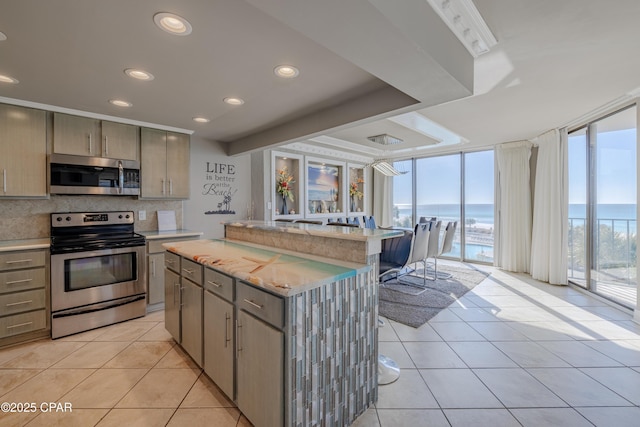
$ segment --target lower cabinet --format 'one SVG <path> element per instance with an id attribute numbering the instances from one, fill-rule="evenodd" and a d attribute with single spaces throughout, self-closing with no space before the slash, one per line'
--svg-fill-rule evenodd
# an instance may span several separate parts
<path id="1" fill-rule="evenodd" d="M 222 299 L 209 291 L 204 291 L 204 300 L 203 326 L 204 332 L 204 371 L 230 399 L 234 399 L 234 366 L 235 348 L 234 331 L 235 317 L 233 304 Z"/>
<path id="2" fill-rule="evenodd" d="M 284 405 L 283 398 L 283 357 L 284 335 L 285 334 L 241 310 L 238 312 L 237 329 L 237 404 L 242 413 L 255 425 L 274 426 L 283 426 Z"/>
<path id="3" fill-rule="evenodd" d="M 202 309 L 203 303 L 203 289 L 199 286 L 182 276 L 181 299 L 182 303 L 181 312 L 181 344 L 184 349 L 200 367 L 202 363 L 203 335 L 202 337 L 203 325 Z"/>
<path id="4" fill-rule="evenodd" d="M 172 253 L 167 253 L 164 261 L 165 265 L 164 277 L 165 315 L 165 328 L 200 367 L 203 363 L 203 339 L 202 335 L 203 327 L 202 307 L 203 309 L 202 266 L 190 260 L 182 258 Z"/>
<path id="5" fill-rule="evenodd" d="M 0 253 L 0 347 L 50 335 L 49 271 L 48 262 L 50 252 L 46 250 L 27 250 Z"/>
<path id="6" fill-rule="evenodd" d="M 158 304 L 164 302 L 164 277 L 162 273 L 164 261 L 164 253 L 156 253 L 154 254 L 149 254 L 147 266 L 148 266 L 148 299 L 147 303 L 150 305 Z"/>
<path id="7" fill-rule="evenodd" d="M 179 344 L 181 341 L 180 303 L 180 276 L 175 272 L 167 268 L 164 270 L 165 304 L 165 328 Z"/>

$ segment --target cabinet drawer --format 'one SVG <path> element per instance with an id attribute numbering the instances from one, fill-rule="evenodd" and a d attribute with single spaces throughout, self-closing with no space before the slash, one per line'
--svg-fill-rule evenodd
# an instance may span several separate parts
<path id="1" fill-rule="evenodd" d="M 46 309 L 4 317 L 0 318 L 0 338 L 11 336 L 46 328 Z"/>
<path id="2" fill-rule="evenodd" d="M 204 269 L 204 288 L 209 291 L 220 296 L 228 301 L 233 301 L 233 285 L 234 279 L 230 277 L 209 268 Z"/>
<path id="3" fill-rule="evenodd" d="M 198 285 L 202 286 L 203 266 L 200 264 L 185 258 L 181 259 L 181 276 L 190 280 Z"/>
<path id="4" fill-rule="evenodd" d="M 45 251 L 19 251 L 21 252 L 4 253 L 0 255 L 0 271 L 5 270 L 10 270 L 27 268 L 45 265 Z"/>
<path id="5" fill-rule="evenodd" d="M 0 295 L 0 315 L 5 315 L 14 314 L 40 309 L 45 307 L 45 292 L 44 288 L 39 290 L 35 290 L 22 292 L 18 292 L 10 294 Z"/>
<path id="6" fill-rule="evenodd" d="M 236 283 L 237 306 L 241 309 L 252 314 L 276 327 L 281 328 L 284 326 L 284 300 L 279 297 L 258 289 L 250 285 L 240 282 Z"/>
<path id="7" fill-rule="evenodd" d="M 180 273 L 180 265 L 181 267 L 180 261 L 181 259 L 179 255 L 169 252 L 165 252 L 164 261 L 165 267 L 175 272 Z"/>
<path id="8" fill-rule="evenodd" d="M 0 272 L 0 294 L 31 289 L 43 288 L 46 286 L 45 279 L 45 268 L 33 268 L 35 269 L 20 270 L 4 272 Z"/>

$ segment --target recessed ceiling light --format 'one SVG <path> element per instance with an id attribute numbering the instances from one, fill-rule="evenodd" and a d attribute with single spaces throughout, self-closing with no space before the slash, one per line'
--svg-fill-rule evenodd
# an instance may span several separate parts
<path id="1" fill-rule="evenodd" d="M 0 74 L 0 82 L 7 83 L 16 84 L 20 82 L 16 79 L 10 76 Z"/>
<path id="2" fill-rule="evenodd" d="M 210 122 L 210 119 L 203 117 L 193 117 L 193 121 L 200 123 L 206 123 Z"/>
<path id="3" fill-rule="evenodd" d="M 163 13 L 156 13 L 153 18 L 156 25 L 161 29 L 172 34 L 182 36 L 191 34 L 192 30 L 191 24 L 185 19 L 177 15 L 170 13 Z"/>
<path id="4" fill-rule="evenodd" d="M 0 41 L 4 41 L 7 40 L 7 36 L 4 33 L 0 32 Z"/>
<path id="5" fill-rule="evenodd" d="M 132 107 L 133 104 L 129 102 L 123 100 L 117 99 L 112 99 L 108 101 L 113 105 L 120 107 Z"/>
<path id="6" fill-rule="evenodd" d="M 244 100 L 243 100 L 239 98 L 232 97 L 228 97 L 223 99 L 224 102 L 231 105 L 240 105 L 244 104 Z"/>
<path id="7" fill-rule="evenodd" d="M 298 76 L 299 75 L 299 71 L 296 67 L 289 65 L 278 65 L 274 70 L 274 72 L 277 76 L 285 78 L 293 78 Z"/>
<path id="8" fill-rule="evenodd" d="M 137 69 L 129 68 L 124 70 L 125 74 L 133 78 L 140 80 L 146 81 L 150 81 L 154 79 L 154 76 L 150 73 L 143 70 Z"/>

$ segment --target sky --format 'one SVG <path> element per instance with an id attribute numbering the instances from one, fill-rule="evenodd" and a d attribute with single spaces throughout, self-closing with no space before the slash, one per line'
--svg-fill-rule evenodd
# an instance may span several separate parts
<path id="1" fill-rule="evenodd" d="M 597 184 L 598 204 L 636 204 L 636 132 L 635 128 L 631 129 L 603 132 L 598 132 L 597 137 Z M 458 204 L 460 200 L 460 154 L 455 154 L 420 159 L 416 161 L 417 204 Z M 494 196 L 494 158 L 493 150 L 465 154 L 465 199 L 467 204 L 492 204 Z M 569 137 L 568 153 L 569 157 L 569 204 L 583 204 L 586 197 L 586 159 L 585 134 Z M 411 160 L 394 163 L 399 170 L 406 170 L 410 172 L 394 178 L 394 204 L 411 204 Z"/>
<path id="2" fill-rule="evenodd" d="M 420 159 L 416 160 L 417 204 L 460 204 L 460 154 L 454 154 Z M 494 196 L 494 173 L 493 169 L 494 159 L 493 150 L 470 153 L 465 154 L 465 186 L 466 202 L 470 204 L 492 204 Z M 400 171 L 406 170 L 410 172 L 394 178 L 394 204 L 411 204 L 411 160 L 394 163 Z"/>
<path id="3" fill-rule="evenodd" d="M 636 129 L 631 129 L 597 133 L 596 151 L 595 155 L 597 160 L 596 167 L 597 197 L 597 204 L 636 204 Z M 584 204 L 586 199 L 586 135 L 569 136 L 568 154 L 569 158 L 569 168 L 568 172 L 569 184 L 569 204 Z"/>

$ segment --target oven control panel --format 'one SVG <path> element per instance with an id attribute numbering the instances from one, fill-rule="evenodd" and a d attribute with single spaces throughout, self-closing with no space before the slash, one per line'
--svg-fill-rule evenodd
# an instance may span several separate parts
<path id="1" fill-rule="evenodd" d="M 133 211 L 115 211 L 113 212 L 91 212 L 53 213 L 51 215 L 51 227 L 71 227 L 95 225 L 134 224 L 134 215 Z"/>

